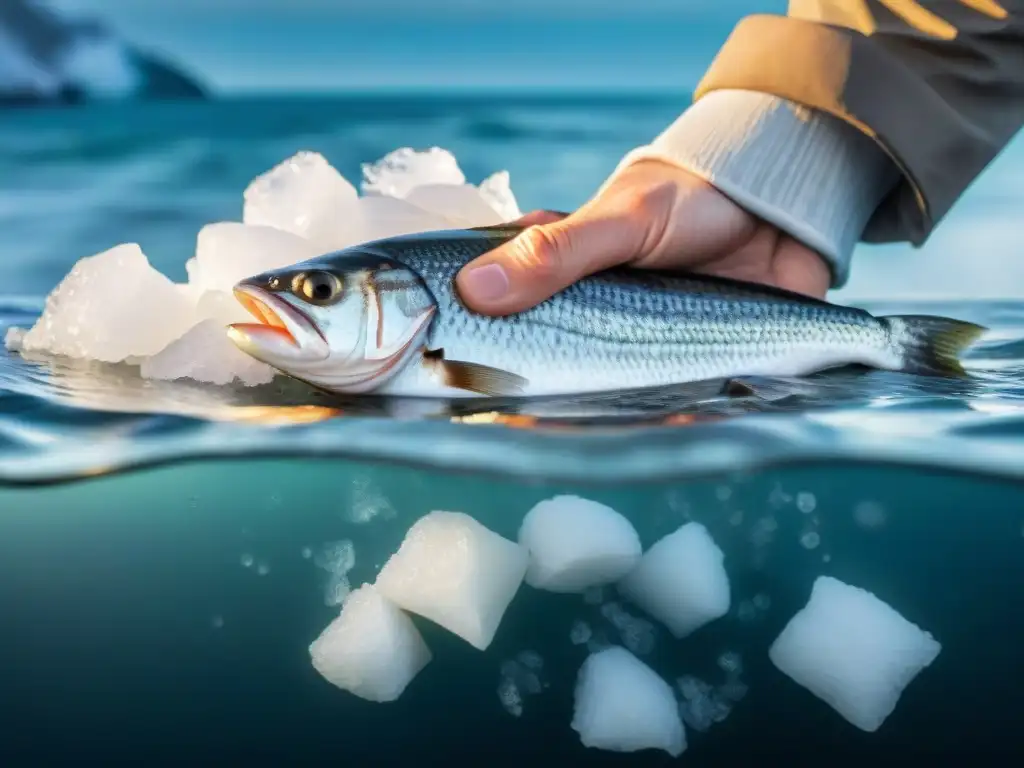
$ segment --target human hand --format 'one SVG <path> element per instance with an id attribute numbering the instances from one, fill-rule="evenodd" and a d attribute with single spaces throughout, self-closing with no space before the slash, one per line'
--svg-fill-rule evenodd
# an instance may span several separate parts
<path id="1" fill-rule="evenodd" d="M 515 222 L 530 227 L 515 239 L 475 260 L 461 270 L 456 282 L 461 298 L 473 309 L 487 315 L 503 315 L 528 309 L 589 274 L 623 263 L 640 268 L 677 269 L 767 284 L 821 298 L 830 287 L 830 269 L 819 254 L 741 208 L 704 180 L 674 165 L 657 160 L 642 160 L 624 169 L 606 188 L 574 213 L 567 215 L 543 211 L 532 213 Z"/>

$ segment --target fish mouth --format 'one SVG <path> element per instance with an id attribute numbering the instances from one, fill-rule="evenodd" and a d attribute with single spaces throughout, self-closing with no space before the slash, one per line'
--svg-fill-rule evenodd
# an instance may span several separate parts
<path id="1" fill-rule="evenodd" d="M 229 338 L 245 352 L 263 361 L 268 355 L 293 359 L 320 360 L 327 358 L 330 351 L 328 342 L 316 324 L 305 314 L 277 296 L 255 285 L 243 282 L 234 287 L 233 294 L 240 303 L 259 323 L 235 323 L 228 326 Z"/>

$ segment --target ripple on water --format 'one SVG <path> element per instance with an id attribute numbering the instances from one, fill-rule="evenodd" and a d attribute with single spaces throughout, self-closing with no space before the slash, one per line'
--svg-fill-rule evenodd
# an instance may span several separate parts
<path id="1" fill-rule="evenodd" d="M 0 357 L 0 483 L 58 482 L 159 463 L 214 456 L 322 455 L 396 462 L 445 470 L 475 471 L 567 482 L 623 483 L 698 476 L 798 462 L 859 461 L 904 463 L 1024 479 L 1024 386 L 1017 372 L 1024 369 L 1024 304 L 923 306 L 914 311 L 948 314 L 985 323 L 990 310 L 1003 325 L 969 356 L 972 380 L 927 379 L 886 372 L 837 371 L 800 380 L 746 378 L 752 394 L 724 395 L 721 380 L 641 392 L 614 393 L 521 402 L 496 400 L 456 402 L 331 397 L 283 377 L 257 388 L 143 380 L 131 366 L 6 353 Z M 30 325 L 39 312 L 39 301 L 0 300 L 0 336 L 12 325 Z M 366 489 L 354 489 L 366 497 L 360 514 L 367 519 L 391 512 L 379 507 Z M 813 496 L 802 492 L 795 497 L 796 508 L 809 515 L 817 504 Z M 860 512 L 869 528 L 878 515 Z M 995 358 L 1015 365 L 984 366 Z"/>

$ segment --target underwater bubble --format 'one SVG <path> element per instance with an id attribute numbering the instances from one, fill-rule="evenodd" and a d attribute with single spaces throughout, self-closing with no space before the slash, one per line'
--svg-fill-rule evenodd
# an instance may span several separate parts
<path id="1" fill-rule="evenodd" d="M 803 533 L 800 539 L 801 545 L 806 549 L 814 549 L 818 547 L 820 543 L 820 536 L 817 532 L 811 531 Z"/>
<path id="2" fill-rule="evenodd" d="M 505 711 L 515 717 L 522 716 L 523 708 L 522 698 L 518 688 L 512 679 L 507 678 L 503 678 L 499 684 L 497 691 L 499 699 Z"/>
<path id="3" fill-rule="evenodd" d="M 721 654 L 717 660 L 718 666 L 724 671 L 729 674 L 739 674 L 742 670 L 742 660 L 740 654 L 735 652 L 727 651 Z"/>
<path id="4" fill-rule="evenodd" d="M 862 501 L 855 506 L 853 514 L 856 523 L 862 527 L 868 529 L 876 529 L 882 527 L 886 521 L 886 516 L 884 508 L 878 503 L 871 501 Z"/>
<path id="5" fill-rule="evenodd" d="M 805 514 L 808 514 L 814 511 L 816 507 L 816 497 L 811 492 L 799 492 L 796 497 L 796 505 L 799 511 Z"/>
<path id="6" fill-rule="evenodd" d="M 760 611 L 766 611 L 770 608 L 771 602 L 769 596 L 763 593 L 756 594 L 752 601 L 755 608 Z"/>
<path id="7" fill-rule="evenodd" d="M 355 566 L 355 555 L 353 541 L 345 539 L 326 543 L 314 557 L 314 563 L 318 567 L 331 573 L 347 573 Z"/>
<path id="8" fill-rule="evenodd" d="M 742 600 L 737 607 L 737 618 L 742 622 L 749 622 L 755 619 L 757 615 L 757 610 L 752 602 L 748 600 Z"/>
<path id="9" fill-rule="evenodd" d="M 243 553 L 240 557 L 240 562 L 243 567 L 248 568 L 252 567 L 255 561 L 255 559 L 253 555 L 249 553 Z"/>
<path id="10" fill-rule="evenodd" d="M 346 574 L 335 573 L 330 575 L 324 587 L 324 602 L 326 606 L 333 607 L 342 605 L 351 591 L 351 585 Z"/>
<path id="11" fill-rule="evenodd" d="M 724 502 L 730 499 L 733 493 L 732 487 L 727 486 L 718 486 L 715 490 L 715 495 L 717 500 Z"/>
<path id="12" fill-rule="evenodd" d="M 263 575 L 267 575 L 270 571 L 270 567 L 268 563 L 264 561 L 260 561 L 257 565 L 257 573 L 262 576 Z"/>
<path id="13" fill-rule="evenodd" d="M 573 645 L 581 645 L 588 642 L 592 635 L 592 631 L 589 625 L 585 622 L 581 620 L 577 620 L 573 624 L 570 630 L 570 639 Z"/>
<path id="14" fill-rule="evenodd" d="M 539 670 L 543 669 L 544 664 L 543 659 L 540 654 L 535 651 L 529 650 L 523 650 L 517 656 L 517 661 L 528 669 Z"/>

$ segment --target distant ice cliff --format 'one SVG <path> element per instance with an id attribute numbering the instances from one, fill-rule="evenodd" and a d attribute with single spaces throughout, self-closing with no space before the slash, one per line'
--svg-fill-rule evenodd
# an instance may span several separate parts
<path id="1" fill-rule="evenodd" d="M 205 94 L 201 83 L 174 66 L 121 40 L 97 20 L 64 18 L 35 0 L 0 0 L 0 103 L 63 103 L 104 99 L 157 99 L 202 98 Z"/>

